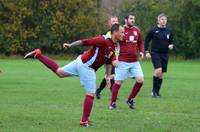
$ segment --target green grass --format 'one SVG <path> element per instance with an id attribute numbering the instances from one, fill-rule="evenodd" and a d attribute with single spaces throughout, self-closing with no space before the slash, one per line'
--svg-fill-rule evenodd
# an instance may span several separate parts
<path id="1" fill-rule="evenodd" d="M 168 72 L 165 77 L 162 89 L 162 98 L 158 99 L 154 99 L 150 97 L 152 82 L 152 77 L 153 71 L 151 63 L 148 61 L 141 62 L 145 76 L 145 83 L 136 99 L 136 109 L 133 111 L 129 110 L 125 102 L 128 95 L 134 82 L 133 80 L 129 79 L 125 81 L 120 91 L 117 110 L 109 111 L 108 106 L 110 95 L 109 89 L 103 90 L 102 100 L 95 100 L 93 111 L 91 115 L 91 119 L 94 123 L 95 126 L 91 128 L 84 128 L 79 126 L 79 122 L 82 112 L 82 104 L 84 96 L 84 90 L 80 85 L 78 78 L 71 78 L 59 79 L 50 71 L 37 60 L 1 59 L 0 62 L 0 68 L 2 71 L 0 74 L 0 132 L 80 132 L 84 131 L 107 132 L 134 132 L 138 131 L 155 132 L 196 132 L 200 131 L 200 73 L 199 71 L 200 61 L 176 61 L 174 60 L 169 63 Z M 104 69 L 100 69 L 97 73 L 97 84 L 99 84 L 104 73 Z M 69 62 L 65 60 L 59 60 L 59 64 L 63 65 Z"/>

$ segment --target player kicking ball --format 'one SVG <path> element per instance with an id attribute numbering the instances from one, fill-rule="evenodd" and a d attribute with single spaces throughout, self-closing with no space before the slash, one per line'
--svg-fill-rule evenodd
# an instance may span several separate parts
<path id="1" fill-rule="evenodd" d="M 111 72 L 111 67 L 112 61 L 115 56 L 114 54 L 115 46 L 118 41 L 122 40 L 123 36 L 123 28 L 118 24 L 116 24 L 111 27 L 111 38 L 106 38 L 106 36 L 100 36 L 92 38 L 76 41 L 70 44 L 64 43 L 63 46 L 65 48 L 71 48 L 71 47 L 84 45 L 87 46 L 91 46 L 91 48 L 78 57 L 77 58 L 77 59 L 68 64 L 63 67 L 59 67 L 59 65 L 53 60 L 43 55 L 41 51 L 37 49 L 25 55 L 24 59 L 34 56 L 34 58 L 39 60 L 40 61 L 51 70 L 60 78 L 72 76 L 79 76 L 81 85 L 85 88 L 86 92 L 85 98 L 83 104 L 83 113 L 82 118 L 80 121 L 80 125 L 83 126 L 88 127 L 92 125 L 91 121 L 89 119 L 90 114 L 92 109 L 94 97 L 96 90 L 96 76 L 95 72 L 103 65 L 106 63 L 104 62 L 109 62 L 106 67 L 107 75 L 106 79 L 109 80 L 109 76 Z M 109 86 L 109 82 L 108 80 L 108 84 Z"/>

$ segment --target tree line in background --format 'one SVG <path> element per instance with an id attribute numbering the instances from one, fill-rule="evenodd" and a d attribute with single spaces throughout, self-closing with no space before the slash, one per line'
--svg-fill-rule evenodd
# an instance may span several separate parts
<path id="1" fill-rule="evenodd" d="M 96 33 L 100 32 L 101 28 L 105 27 L 105 22 L 97 21 L 97 17 L 98 10 L 97 3 L 92 0 L 0 0 L 0 52 L 7 55 L 14 54 L 22 54 L 35 48 L 41 48 L 46 52 L 50 54 L 58 54 L 63 52 L 62 48 L 62 44 L 68 41 L 72 41 L 95 35 Z M 81 52 L 82 49 L 78 48 L 74 48 L 72 52 L 76 53 Z M 97 27 L 97 22 L 99 23 Z"/>
<path id="2" fill-rule="evenodd" d="M 81 39 L 98 35 L 107 30 L 107 19 L 109 15 L 117 15 L 122 22 L 126 14 L 134 14 L 136 17 L 136 22 L 143 32 L 143 39 L 150 28 L 156 25 L 157 20 L 156 19 L 157 15 L 164 12 L 168 17 L 168 24 L 173 31 L 174 37 L 175 50 L 173 51 L 175 55 L 184 57 L 188 59 L 200 57 L 200 14 L 199 12 L 200 8 L 200 0 L 122 0 L 109 0 L 108 8 L 104 8 L 103 4 L 104 0 L 0 0 L 0 53 L 6 55 L 21 54 L 21 55 L 35 48 L 42 48 L 46 53 L 53 54 L 57 54 L 64 53 L 61 45 L 65 42 L 71 42 L 75 40 Z M 78 54 L 83 52 L 84 48 L 77 47 L 66 51 L 71 53 Z M 121 4 L 119 6 L 115 3 Z"/>

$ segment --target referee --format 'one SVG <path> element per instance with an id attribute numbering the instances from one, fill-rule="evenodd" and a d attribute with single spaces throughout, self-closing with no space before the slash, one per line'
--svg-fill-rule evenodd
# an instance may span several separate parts
<path id="1" fill-rule="evenodd" d="M 154 66 L 153 86 L 152 93 L 152 97 L 160 97 L 160 90 L 163 80 L 163 73 L 167 72 L 168 58 L 168 51 L 173 49 L 174 45 L 173 44 L 173 38 L 171 30 L 167 27 L 166 28 L 167 22 L 167 17 L 166 15 L 162 13 L 163 14 L 158 15 L 157 20 L 158 18 L 158 25 L 149 31 L 145 39 L 145 53 L 146 58 L 151 58 L 153 66 Z M 149 49 L 149 45 L 150 41 L 152 41 L 150 51 Z"/>

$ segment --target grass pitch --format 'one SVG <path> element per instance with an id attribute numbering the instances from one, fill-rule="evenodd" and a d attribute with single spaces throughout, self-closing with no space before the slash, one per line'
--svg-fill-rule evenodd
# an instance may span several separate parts
<path id="1" fill-rule="evenodd" d="M 141 90 L 135 101 L 136 109 L 134 110 L 129 110 L 125 102 L 135 81 L 127 78 L 120 90 L 117 110 L 112 111 L 108 109 L 108 105 L 110 97 L 110 90 L 106 89 L 103 91 L 101 100 L 95 100 L 93 110 L 91 115 L 91 119 L 94 123 L 94 127 L 88 128 L 80 127 L 79 123 L 82 113 L 82 104 L 85 91 L 80 85 L 78 78 L 71 78 L 60 79 L 38 61 L 34 60 L 8 59 L 0 59 L 0 66 L 0 132 L 80 132 L 84 131 L 99 132 L 134 132 L 138 131 L 155 132 L 196 132 L 200 131 L 200 70 L 199 72 L 200 62 L 196 61 L 173 61 L 169 62 L 168 72 L 164 78 L 163 86 L 161 90 L 162 98 L 158 99 L 151 98 L 152 79 L 153 71 L 151 62 L 143 60 L 142 65 L 145 76 L 145 80 L 144 85 Z M 97 87 L 104 75 L 104 69 L 102 68 L 97 73 Z M 70 61 L 61 60 L 57 62 L 61 65 L 64 65 Z"/>

